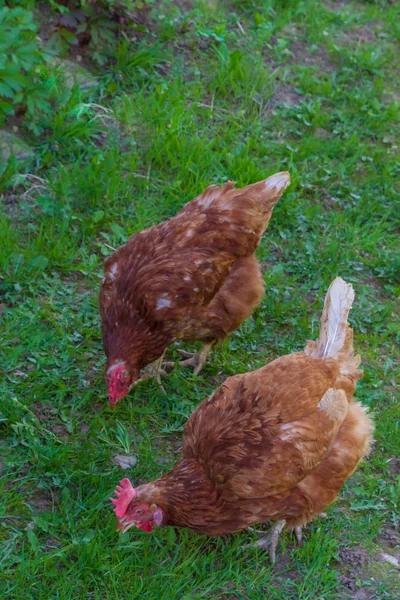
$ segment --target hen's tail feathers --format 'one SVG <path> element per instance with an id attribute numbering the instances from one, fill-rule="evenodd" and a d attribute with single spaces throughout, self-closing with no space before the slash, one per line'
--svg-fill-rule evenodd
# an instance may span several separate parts
<path id="1" fill-rule="evenodd" d="M 284 191 L 290 184 L 290 176 L 289 172 L 280 172 L 271 176 L 262 182 L 259 182 L 264 184 L 266 190 L 274 200 L 276 197 L 276 202 L 278 201 Z"/>
<path id="2" fill-rule="evenodd" d="M 335 358 L 340 364 L 342 374 L 349 376 L 356 380 L 360 378 L 363 373 L 357 369 L 360 363 L 360 356 L 354 354 L 353 341 L 353 331 L 347 321 L 348 317 L 354 298 L 354 291 L 351 285 L 345 282 L 341 277 L 337 277 L 331 284 L 326 295 L 321 321 L 321 325 L 319 339 L 317 342 L 308 342 L 304 352 L 313 357 L 319 357 L 323 358 L 330 357 Z"/>
<path id="3" fill-rule="evenodd" d="M 262 181 L 250 185 L 243 189 L 249 192 L 255 192 L 259 199 L 263 204 L 265 209 L 271 210 L 279 200 L 285 190 L 290 184 L 290 176 L 289 172 L 279 172 Z"/>
<path id="4" fill-rule="evenodd" d="M 259 225 L 260 223 L 260 233 L 262 234 L 266 229 L 270 220 L 274 206 L 277 204 L 286 188 L 290 185 L 290 174 L 287 172 L 279 172 L 262 181 L 250 185 L 242 189 L 246 191 L 247 196 L 252 198 L 255 203 L 261 211 Z"/>
<path id="5" fill-rule="evenodd" d="M 231 181 L 222 186 L 210 185 L 200 196 L 195 199 L 196 204 L 203 209 L 208 209 L 211 205 L 226 209 L 231 209 L 235 207 L 240 207 L 243 196 L 253 200 L 256 204 L 260 203 L 263 207 L 263 212 L 270 214 L 273 208 L 281 197 L 284 191 L 290 184 L 290 174 L 287 172 L 279 172 L 266 179 L 242 188 L 235 188 L 235 183 Z"/>

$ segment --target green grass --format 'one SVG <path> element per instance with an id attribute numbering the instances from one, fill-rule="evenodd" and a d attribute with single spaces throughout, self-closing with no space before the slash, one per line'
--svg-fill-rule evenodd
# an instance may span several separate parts
<path id="1" fill-rule="evenodd" d="M 331 600 L 354 597 L 360 587 L 360 598 L 395 599 L 398 579 L 392 567 L 379 559 L 381 551 L 392 552 L 386 533 L 395 527 L 399 501 L 398 457 L 400 452 L 398 389 L 400 260 L 399 245 L 399 91 L 397 69 L 400 11 L 394 2 L 258 2 L 196 3 L 184 12 L 177 3 L 159 2 L 138 41 L 120 42 L 109 65 L 95 72 L 100 84 L 89 93 L 65 89 L 55 72 L 53 84 L 61 101 L 53 103 L 53 115 L 40 115 L 40 138 L 22 123 L 21 132 L 36 148 L 36 161 L 25 166 L 11 159 L 3 174 L 0 222 L 1 350 L 1 497 L 1 597 L 9 599 L 87 599 L 146 598 L 190 600 L 203 598 Z M 304 546 L 296 548 L 291 535 L 285 535 L 279 550 L 279 561 L 273 568 L 262 551 L 242 552 L 252 534 L 243 533 L 214 540 L 182 530 L 157 530 L 151 535 L 133 531 L 119 537 L 108 498 L 124 472 L 111 459 L 121 452 L 134 453 L 139 460 L 129 476 L 135 481 L 155 478 L 175 463 L 183 425 L 195 406 L 227 376 L 257 368 L 280 355 L 301 349 L 317 332 L 323 298 L 330 281 L 339 274 L 355 286 L 356 299 L 351 318 L 365 373 L 356 394 L 375 414 L 377 442 L 372 455 L 355 474 L 327 515 L 306 529 Z M 234 179 L 241 186 L 287 168 L 292 173 L 292 184 L 276 208 L 257 255 L 265 266 L 265 299 L 256 314 L 215 351 L 200 378 L 177 367 L 166 383 L 166 397 L 150 382 L 142 385 L 111 413 L 106 396 L 97 297 L 104 256 L 134 232 L 171 216 L 208 185 Z M 365 552 L 370 558 L 363 566 L 347 564 L 342 554 Z M 342 582 L 348 572 L 354 589 Z"/>

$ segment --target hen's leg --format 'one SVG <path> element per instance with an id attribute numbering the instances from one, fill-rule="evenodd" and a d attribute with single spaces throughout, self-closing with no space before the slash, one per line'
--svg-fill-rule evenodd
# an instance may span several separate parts
<path id="1" fill-rule="evenodd" d="M 279 520 L 273 527 L 270 533 L 260 538 L 257 542 L 243 546 L 244 549 L 249 548 L 261 547 L 268 550 L 271 562 L 274 563 L 276 558 L 276 550 L 280 534 L 285 526 L 286 522 L 285 520 Z M 262 532 L 257 531 L 258 534 Z M 250 528 L 250 530 L 255 531 Z"/>
<path id="2" fill-rule="evenodd" d="M 209 355 L 214 342 L 209 343 L 204 343 L 202 349 L 197 353 L 189 352 L 179 349 L 178 352 L 187 360 L 180 361 L 180 365 L 185 367 L 192 366 L 194 369 L 194 374 L 198 375 L 206 362 Z"/>
<path id="3" fill-rule="evenodd" d="M 159 359 L 148 365 L 143 369 L 141 373 L 139 378 L 134 382 L 134 386 L 143 381 L 147 379 L 154 378 L 158 384 L 163 393 L 166 393 L 161 381 L 161 376 L 165 376 L 169 373 L 162 367 L 169 368 L 169 369 L 173 367 L 175 363 L 169 362 L 163 363 L 163 360 L 166 350 L 165 350 Z"/>

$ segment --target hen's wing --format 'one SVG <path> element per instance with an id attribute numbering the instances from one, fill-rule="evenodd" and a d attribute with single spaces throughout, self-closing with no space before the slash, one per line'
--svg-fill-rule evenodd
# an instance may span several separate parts
<path id="1" fill-rule="evenodd" d="M 188 247 L 182 244 L 168 244 L 159 235 L 155 236 L 153 231 L 149 230 L 139 237 L 135 235 L 127 245 L 108 258 L 100 293 L 100 305 L 103 314 L 122 301 L 125 307 L 138 311 L 143 319 L 148 322 L 173 321 L 180 321 L 191 308 L 208 305 L 223 284 L 235 260 L 229 252 L 221 252 L 214 254 L 211 249 L 198 247 Z"/>
<path id="2" fill-rule="evenodd" d="M 279 173 L 262 182 L 237 190 L 231 181 L 221 187 L 211 186 L 200 196 L 187 204 L 173 219 L 158 226 L 138 233 L 131 237 L 126 244 L 107 259 L 100 297 L 103 314 L 114 305 L 117 298 L 123 298 L 126 306 L 134 306 L 147 322 L 172 321 L 181 321 L 192 307 L 207 306 L 224 283 L 234 262 L 240 258 L 251 255 L 255 250 L 271 216 L 272 209 L 289 183 L 289 174 Z"/>
<path id="3" fill-rule="evenodd" d="M 255 372 L 230 378 L 207 400 L 201 403 L 191 416 L 185 427 L 184 454 L 186 458 L 195 458 L 205 467 L 222 497 L 227 499 L 238 498 L 254 498 L 281 494 L 290 489 L 318 464 L 331 448 L 338 430 L 346 415 L 348 405 L 346 395 L 343 391 L 334 387 L 337 374 L 336 362 L 310 358 L 300 353 L 280 358 Z"/>

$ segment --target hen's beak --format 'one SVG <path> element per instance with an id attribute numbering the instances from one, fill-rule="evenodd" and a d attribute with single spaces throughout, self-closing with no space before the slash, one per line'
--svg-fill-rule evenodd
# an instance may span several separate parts
<path id="1" fill-rule="evenodd" d="M 114 410 L 119 401 L 122 399 L 129 393 L 139 380 L 134 380 L 122 391 L 121 392 L 116 390 L 110 386 L 108 390 L 108 397 L 110 405 L 111 410 Z"/>
<path id="2" fill-rule="evenodd" d="M 127 521 L 123 518 L 124 519 L 119 519 L 117 523 L 116 530 L 121 532 L 122 534 L 128 531 L 131 527 L 136 526 L 136 522 L 135 521 L 131 522 L 125 522 Z"/>

